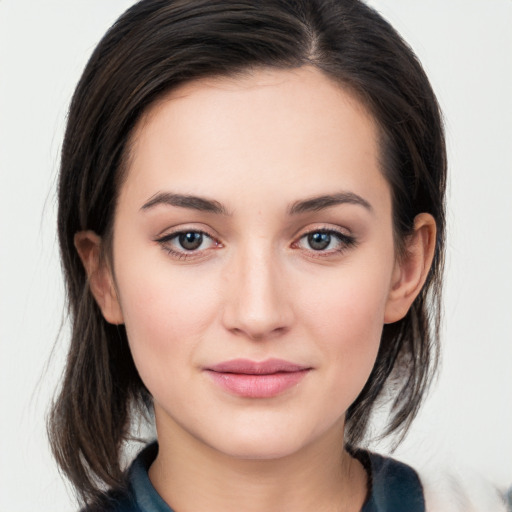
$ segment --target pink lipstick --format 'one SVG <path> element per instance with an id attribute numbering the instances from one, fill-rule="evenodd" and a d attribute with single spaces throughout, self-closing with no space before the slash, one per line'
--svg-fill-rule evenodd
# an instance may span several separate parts
<path id="1" fill-rule="evenodd" d="M 270 398 L 276 396 L 298 384 L 312 368 L 278 359 L 269 359 L 261 362 L 257 362 L 244 359 L 236 359 L 214 365 L 205 369 L 215 383 L 230 393 L 243 397 L 252 398 Z"/>

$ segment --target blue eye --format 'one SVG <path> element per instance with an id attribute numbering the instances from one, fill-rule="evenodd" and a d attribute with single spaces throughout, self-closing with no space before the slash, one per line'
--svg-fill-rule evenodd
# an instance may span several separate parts
<path id="1" fill-rule="evenodd" d="M 307 233 L 300 238 L 297 244 L 299 248 L 311 251 L 318 252 L 332 253 L 333 252 L 340 252 L 349 247 L 355 245 L 355 238 L 333 230 L 318 230 Z"/>
<path id="2" fill-rule="evenodd" d="M 314 250 L 325 250 L 331 243 L 331 233 L 317 232 L 315 233 L 311 233 L 307 235 L 307 241 L 310 247 Z"/>

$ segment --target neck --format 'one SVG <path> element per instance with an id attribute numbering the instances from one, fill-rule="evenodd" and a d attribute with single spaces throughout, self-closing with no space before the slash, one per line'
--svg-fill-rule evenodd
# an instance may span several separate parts
<path id="1" fill-rule="evenodd" d="M 301 450 L 285 457 L 270 459 L 246 459 L 232 457 L 207 446 L 183 431 L 159 432 L 159 454 L 149 470 L 150 479 L 161 497 L 177 512 L 197 511 L 220 512 L 238 512 L 242 510 L 249 512 L 280 512 L 290 510 L 297 512 L 315 511 L 330 512 L 353 512 L 361 510 L 367 493 L 366 473 L 361 464 L 350 456 L 343 448 L 343 429 L 334 429 Z"/>

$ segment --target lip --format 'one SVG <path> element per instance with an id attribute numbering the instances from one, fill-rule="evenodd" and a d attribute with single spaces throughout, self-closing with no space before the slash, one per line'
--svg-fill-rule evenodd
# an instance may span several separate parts
<path id="1" fill-rule="evenodd" d="M 243 359 L 228 360 L 204 369 L 214 382 L 229 393 L 248 398 L 272 398 L 297 385 L 307 374 L 313 368 L 280 359 L 270 359 L 260 362 Z"/>

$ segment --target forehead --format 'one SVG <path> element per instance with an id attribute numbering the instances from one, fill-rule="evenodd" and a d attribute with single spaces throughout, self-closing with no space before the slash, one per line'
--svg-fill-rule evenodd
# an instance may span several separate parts
<path id="1" fill-rule="evenodd" d="M 127 179 L 121 192 L 132 191 L 132 196 L 139 195 L 141 201 L 163 188 L 182 189 L 178 192 L 216 194 L 223 200 L 232 195 L 242 196 L 249 186 L 252 191 L 265 190 L 265 194 L 285 196 L 304 195 L 303 187 L 310 187 L 310 194 L 324 193 L 329 185 L 346 188 L 356 192 L 364 184 L 367 191 L 375 185 L 377 195 L 385 185 L 379 166 L 378 130 L 372 117 L 355 95 L 313 68 L 305 67 L 293 70 L 255 70 L 241 76 L 203 79 L 182 85 L 151 106 L 138 123 L 132 139 Z"/>

